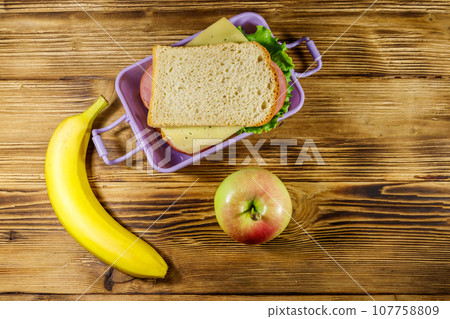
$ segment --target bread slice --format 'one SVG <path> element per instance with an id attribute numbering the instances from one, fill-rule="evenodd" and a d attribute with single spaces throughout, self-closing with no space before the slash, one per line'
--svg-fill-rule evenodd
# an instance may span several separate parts
<path id="1" fill-rule="evenodd" d="M 231 43 L 193 47 L 179 47 L 157 46 L 153 47 L 153 69 L 152 94 L 148 116 L 148 124 L 153 127 L 171 126 L 175 127 L 194 126 L 259 126 L 268 122 L 272 117 L 277 106 L 277 101 L 279 94 L 279 81 L 277 73 L 271 62 L 270 56 L 267 50 L 257 42 Z"/>

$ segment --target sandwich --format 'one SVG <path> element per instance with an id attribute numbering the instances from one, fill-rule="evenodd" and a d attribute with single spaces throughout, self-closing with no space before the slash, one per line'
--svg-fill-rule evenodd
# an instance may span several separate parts
<path id="1" fill-rule="evenodd" d="M 192 154 L 219 143 L 233 135 L 245 132 L 259 133 L 270 130 L 276 127 L 278 120 L 288 109 L 292 88 L 287 85 L 290 79 L 290 73 L 294 66 L 291 59 L 286 53 L 287 47 L 273 38 L 269 29 L 259 26 L 254 34 L 246 34 L 226 19 L 224 17 L 206 29 L 183 47 L 154 46 L 153 51 L 153 64 L 145 71 L 140 84 L 140 95 L 145 106 L 149 109 L 147 122 L 150 126 L 158 129 L 165 141 L 181 153 Z M 202 140 L 202 146 L 195 142 Z"/>

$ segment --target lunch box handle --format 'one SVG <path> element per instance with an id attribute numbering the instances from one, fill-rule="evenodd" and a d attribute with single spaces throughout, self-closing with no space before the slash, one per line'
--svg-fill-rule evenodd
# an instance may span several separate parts
<path id="1" fill-rule="evenodd" d="M 294 72 L 294 76 L 298 78 L 304 78 L 309 76 L 315 73 L 321 69 L 322 65 L 321 55 L 314 43 L 314 42 L 307 37 L 304 37 L 285 46 L 289 49 L 290 49 L 304 42 L 306 42 L 306 46 L 307 48 L 317 65 L 314 69 L 310 70 L 309 69 L 312 65 L 307 68 L 303 73 Z"/>
<path id="2" fill-rule="evenodd" d="M 108 131 L 115 127 L 124 121 L 128 123 L 130 121 L 126 113 L 113 123 L 103 128 L 97 129 L 92 129 L 92 139 L 99 155 L 104 161 L 108 165 L 113 165 L 121 162 L 131 157 L 136 153 L 142 149 L 142 145 L 138 142 L 136 148 L 124 155 L 116 159 L 110 160 L 107 155 L 108 153 L 101 138 L 100 134 Z"/>

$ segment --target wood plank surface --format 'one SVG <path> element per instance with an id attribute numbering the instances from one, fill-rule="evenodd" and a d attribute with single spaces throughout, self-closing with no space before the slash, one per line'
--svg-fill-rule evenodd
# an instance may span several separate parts
<path id="1" fill-rule="evenodd" d="M 143 301 L 187 301 L 194 301 L 198 300 L 213 301 L 270 301 L 274 300 L 293 301 L 368 301 L 372 300 L 368 296 L 358 295 L 265 295 L 174 295 L 146 294 L 87 294 L 83 296 L 83 300 L 90 301 L 100 301 L 104 300 L 115 301 L 126 301 L 130 300 Z M 62 294 L 64 295 L 50 294 L 1 294 L 0 301 L 9 301 L 13 300 L 24 301 L 72 301 L 77 299 L 79 295 Z M 450 295 L 372 295 L 378 301 L 446 301 L 450 299 Z"/>
<path id="2" fill-rule="evenodd" d="M 201 30 L 223 16 L 229 17 L 245 11 L 256 11 L 265 17 L 275 34 L 283 41 L 292 41 L 302 36 L 310 36 L 323 53 L 369 5 L 372 1 L 284 1 L 271 1 L 85 1 L 79 2 L 132 57 L 127 56 L 73 1 L 5 1 L 0 4 L 0 225 L 0 300 L 74 300 L 88 289 L 82 300 L 364 300 L 371 299 L 293 221 L 277 240 L 258 246 L 246 246 L 233 242 L 219 227 L 214 216 L 213 197 L 220 182 L 249 159 L 250 167 L 258 164 L 242 141 L 236 145 L 236 165 L 229 164 L 230 152 L 225 149 L 222 160 L 209 159 L 170 174 L 139 170 L 125 165 L 106 166 L 90 144 L 87 161 L 90 183 L 102 204 L 120 223 L 136 234 L 142 233 L 195 179 L 200 180 L 142 237 L 156 248 L 170 265 L 167 278 L 161 280 L 137 279 L 112 270 L 77 244 L 59 223 L 48 200 L 44 177 L 44 166 L 46 146 L 56 126 L 66 117 L 82 112 L 101 94 L 111 94 L 115 77 L 121 69 L 148 55 L 155 44 L 171 44 Z M 259 153 L 266 163 L 265 167 L 276 174 L 285 182 L 294 203 L 294 219 L 377 300 L 450 300 L 450 71 L 449 2 L 437 1 L 382 1 L 365 14 L 324 56 L 323 70 L 301 81 L 307 99 L 300 112 L 288 119 L 278 129 L 247 139 L 251 144 L 266 139 Z M 122 156 L 132 132 L 125 123 L 102 136 L 112 157 Z M 325 164 L 320 166 L 314 159 L 299 165 L 294 164 L 307 138 L 313 140 Z M 101 127 L 111 123 L 125 112 L 117 100 L 99 116 L 94 126 Z M 312 63 L 305 48 L 290 50 L 298 71 Z M 294 139 L 297 144 L 288 147 L 286 164 L 281 164 L 279 146 L 269 144 L 272 139 Z"/>
<path id="3" fill-rule="evenodd" d="M 239 12 L 235 9 L 209 10 L 195 18 L 186 17 L 193 8 L 188 5 L 185 12 L 181 8 L 175 12 L 155 12 L 153 6 L 150 11 L 128 12 L 121 10 L 119 6 L 111 11 L 95 13 L 94 17 L 111 36 L 122 46 L 126 53 L 80 9 L 74 12 L 69 9 L 77 9 L 73 1 L 68 1 L 67 11 L 63 5 L 58 13 L 24 13 L 20 10 L 9 9 L 0 21 L 2 55 L 0 59 L 0 75 L 2 79 L 54 79 L 83 76 L 96 77 L 115 77 L 120 70 L 136 61 L 148 56 L 154 44 L 169 45 L 203 29 L 223 16 L 231 17 Z M 446 76 L 450 75 L 449 39 L 449 23 L 445 12 L 450 7 L 447 1 L 438 1 L 434 10 L 424 5 L 421 10 L 405 3 L 401 5 L 394 1 L 382 5 L 378 11 L 374 10 L 367 13 L 362 24 L 350 29 L 324 56 L 324 69 L 316 76 L 325 77 L 332 75 L 358 76 L 379 75 L 410 76 Z M 327 9 L 328 13 L 304 11 L 303 5 L 287 4 L 288 9 L 276 10 L 270 2 L 252 2 L 260 5 L 255 8 L 249 7 L 247 11 L 257 11 L 265 16 L 275 35 L 283 41 L 293 41 L 305 35 L 314 40 L 319 50 L 323 53 L 334 42 L 361 13 L 361 9 L 367 6 L 360 3 L 351 6 L 351 10 L 339 10 L 334 13 L 332 8 Z M 311 62 L 306 49 L 293 49 L 291 55 L 299 69 L 307 67 Z M 259 10 L 259 6 L 271 7 L 269 11 Z"/>

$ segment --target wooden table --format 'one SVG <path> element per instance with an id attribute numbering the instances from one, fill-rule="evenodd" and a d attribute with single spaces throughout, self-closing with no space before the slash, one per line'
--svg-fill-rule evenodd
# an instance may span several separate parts
<path id="1" fill-rule="evenodd" d="M 450 299 L 450 109 L 449 0 L 423 1 L 379 1 L 341 37 L 342 33 L 369 7 L 371 1 L 190 1 L 80 1 L 80 5 L 134 58 L 129 57 L 75 2 L 69 0 L 53 2 L 5 0 L 0 6 L 0 133 L 0 300 L 75 299 L 84 292 L 83 300 L 113 299 L 166 300 L 254 300 L 277 299 L 302 300 L 371 300 L 361 288 L 308 236 L 292 221 L 280 237 L 265 245 L 247 246 L 233 242 L 217 225 L 213 208 L 213 199 L 216 188 L 227 175 L 245 166 L 241 164 L 250 153 L 241 141 L 237 146 L 237 167 L 226 161 L 201 161 L 201 165 L 190 166 L 175 173 L 150 175 L 124 165 L 106 166 L 90 144 L 88 159 L 88 174 L 94 191 L 105 208 L 121 223 L 136 234 L 143 232 L 196 178 L 200 180 L 142 237 L 157 249 L 169 264 L 168 276 L 162 280 L 134 279 L 115 270 L 108 272 L 88 288 L 108 267 L 75 242 L 62 227 L 49 204 L 44 177 L 44 163 L 46 146 L 56 126 L 66 117 L 82 112 L 102 93 L 110 91 L 118 72 L 128 65 L 149 55 L 154 44 L 169 45 L 203 29 L 223 16 L 230 17 L 245 11 L 254 11 L 265 17 L 276 36 L 287 43 L 305 35 L 314 40 L 323 56 L 323 70 L 301 82 L 307 96 L 302 110 L 272 132 L 248 138 L 253 145 L 259 138 L 267 139 L 259 152 L 267 163 L 265 167 L 279 176 L 287 185 L 294 204 L 294 218 L 375 300 L 420 300 Z M 132 131 L 125 123 L 103 137 L 113 157 L 121 156 Z M 294 165 L 305 139 L 313 139 L 326 165 L 318 165 L 315 159 Z M 297 138 L 297 146 L 288 146 L 287 166 L 279 164 L 279 146 L 271 146 L 268 139 Z M 106 126 L 124 113 L 119 100 L 101 114 L 95 126 Z M 299 72 L 311 63 L 309 54 L 303 46 L 289 51 Z M 249 166 L 257 164 L 252 156 Z"/>

